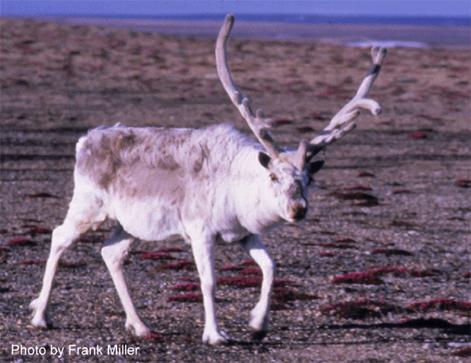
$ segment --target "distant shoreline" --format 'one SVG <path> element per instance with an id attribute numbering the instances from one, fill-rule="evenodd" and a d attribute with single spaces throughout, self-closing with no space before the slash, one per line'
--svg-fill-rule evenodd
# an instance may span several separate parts
<path id="1" fill-rule="evenodd" d="M 424 48 L 428 47 L 451 48 L 471 48 L 471 27 L 467 25 L 455 25 L 464 23 L 467 18 L 419 18 L 403 17 L 397 18 L 375 17 L 333 17 L 330 22 L 326 21 L 326 17 L 311 17 L 300 18 L 288 16 L 284 18 L 268 17 L 262 17 L 262 21 L 253 19 L 248 16 L 240 16 L 233 32 L 235 37 L 266 40 L 307 41 L 325 42 L 353 46 L 369 46 L 374 43 L 390 47 L 405 47 Z M 162 17 L 100 17 L 96 16 L 76 17 L 41 17 L 40 20 L 128 29 L 147 32 L 155 32 L 168 35 L 206 37 L 212 38 L 216 35 L 222 20 L 222 16 L 210 16 L 198 17 L 179 17 L 175 20 Z M 411 23 L 415 19 L 423 19 L 416 25 Z M 346 23 L 340 23 L 341 19 L 345 19 Z M 381 19 L 386 23 L 379 23 Z M 393 18 L 398 23 L 393 23 Z"/>
<path id="2" fill-rule="evenodd" d="M 411 25 L 415 26 L 419 25 L 440 26 L 464 26 L 471 27 L 471 17 L 461 16 L 448 17 L 442 16 L 390 16 L 368 15 L 337 15 L 271 14 L 236 14 L 238 20 L 242 21 L 259 22 L 264 22 L 296 24 L 320 24 L 343 25 Z M 172 21 L 220 21 L 224 18 L 225 14 L 212 14 L 200 13 L 202 14 L 182 15 L 111 15 L 106 14 L 98 15 L 74 14 L 38 15 L 38 17 L 61 18 L 87 18 L 119 20 L 142 20 L 161 21 L 165 20 Z"/>

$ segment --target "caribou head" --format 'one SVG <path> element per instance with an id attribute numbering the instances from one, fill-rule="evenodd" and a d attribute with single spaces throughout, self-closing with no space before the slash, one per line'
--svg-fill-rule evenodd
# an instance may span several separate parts
<path id="1" fill-rule="evenodd" d="M 279 216 L 286 221 L 293 222 L 303 219 L 308 209 L 307 196 L 307 191 L 315 173 L 320 170 L 324 163 L 322 160 L 314 160 L 315 155 L 328 145 L 340 139 L 355 127 L 354 121 L 359 115 L 362 109 L 368 110 L 374 115 L 380 115 L 381 108 L 377 102 L 366 97 L 377 77 L 386 54 L 386 48 L 372 48 L 371 53 L 373 65 L 362 81 L 354 97 L 337 112 L 320 134 L 309 141 L 305 140 L 300 141 L 297 150 L 287 150 L 276 145 L 269 131 L 272 126 L 272 120 L 264 117 L 262 110 L 257 110 L 254 114 L 250 99 L 244 95 L 234 82 L 228 65 L 226 45 L 235 19 L 232 15 L 227 15 L 218 35 L 215 52 L 218 75 L 224 88 L 255 136 L 263 147 L 265 151 L 260 151 L 258 158 L 260 164 L 266 171 L 267 187 L 277 205 Z"/>

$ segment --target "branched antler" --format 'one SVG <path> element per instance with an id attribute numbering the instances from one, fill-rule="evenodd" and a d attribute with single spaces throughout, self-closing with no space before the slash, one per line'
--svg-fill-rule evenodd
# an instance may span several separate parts
<path id="1" fill-rule="evenodd" d="M 355 96 L 345 105 L 338 112 L 331 120 L 327 126 L 321 131 L 320 135 L 312 139 L 307 146 L 306 160 L 310 160 L 312 157 L 326 146 L 338 140 L 355 127 L 354 119 L 359 115 L 361 109 L 369 110 L 374 115 L 379 115 L 381 112 L 381 106 L 375 101 L 366 97 L 380 71 L 382 64 L 387 52 L 386 48 L 377 48 L 375 47 L 371 49 L 371 54 L 373 63 L 372 67 L 361 83 Z"/>
<path id="2" fill-rule="evenodd" d="M 257 110 L 256 114 L 253 113 L 251 103 L 248 97 L 244 95 L 233 81 L 228 65 L 226 53 L 226 44 L 234 22 L 234 17 L 231 15 L 227 15 L 218 35 L 215 52 L 218 75 L 233 104 L 237 107 L 241 115 L 246 121 L 248 125 L 258 140 L 263 145 L 270 156 L 274 158 L 278 157 L 279 151 L 272 138 L 268 130 L 271 126 L 271 120 L 263 117 L 262 110 Z"/>

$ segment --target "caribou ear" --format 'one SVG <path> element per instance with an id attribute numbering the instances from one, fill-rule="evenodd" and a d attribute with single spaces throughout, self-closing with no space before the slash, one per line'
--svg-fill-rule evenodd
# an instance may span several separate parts
<path id="1" fill-rule="evenodd" d="M 306 169 L 309 175 L 313 175 L 319 171 L 323 166 L 324 165 L 324 161 L 322 160 L 317 161 L 311 162 L 306 165 Z"/>
<path id="2" fill-rule="evenodd" d="M 271 157 L 267 154 L 263 152 L 259 152 L 258 157 L 260 163 L 263 167 L 268 168 L 268 166 L 271 160 Z"/>

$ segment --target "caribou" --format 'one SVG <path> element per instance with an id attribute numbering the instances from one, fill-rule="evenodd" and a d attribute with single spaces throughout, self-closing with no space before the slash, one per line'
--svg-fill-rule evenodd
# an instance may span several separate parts
<path id="1" fill-rule="evenodd" d="M 261 269 L 263 278 L 259 300 L 251 311 L 249 324 L 256 338 L 263 338 L 268 330 L 270 302 L 275 266 L 262 241 L 260 235 L 283 222 L 295 223 L 303 219 L 308 211 L 308 194 L 315 173 L 322 167 L 324 162 L 313 158 L 325 147 L 341 138 L 355 127 L 354 121 L 363 109 L 377 116 L 381 110 L 379 104 L 367 96 L 380 70 L 387 50 L 379 48 L 372 48 L 372 67 L 361 83 L 354 97 L 341 108 L 319 135 L 309 141 L 301 140 L 296 150 L 277 146 L 270 132 L 273 123 L 259 111 L 253 112 L 251 101 L 234 83 L 227 61 L 226 46 L 235 18 L 228 14 L 218 34 L 215 50 L 217 72 L 222 85 L 257 140 L 252 139 L 229 124 L 213 125 L 202 129 L 150 127 L 135 128 L 118 125 L 93 129 L 77 141 L 73 196 L 63 223 L 53 230 L 51 246 L 39 297 L 31 302 L 33 326 L 46 327 L 46 310 L 54 278 L 60 257 L 83 233 L 98 226 L 108 219 L 116 221 L 116 229 L 100 251 L 113 281 L 126 316 L 125 327 L 137 336 L 148 336 L 150 332 L 137 313 L 130 296 L 123 272 L 123 261 L 134 240 L 159 241 L 175 235 L 182 237 L 191 247 L 200 280 L 205 319 L 202 339 L 204 343 L 214 344 L 228 342 L 228 337 L 220 329 L 217 323 L 215 301 L 215 272 L 213 250 L 216 241 L 240 244 Z"/>

